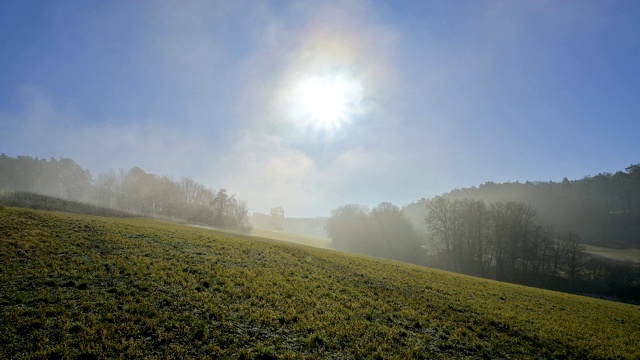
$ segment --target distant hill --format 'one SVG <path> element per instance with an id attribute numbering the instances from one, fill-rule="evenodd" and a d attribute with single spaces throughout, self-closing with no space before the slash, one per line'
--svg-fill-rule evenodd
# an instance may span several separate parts
<path id="1" fill-rule="evenodd" d="M 391 261 L 142 218 L 120 219 L 0 207 L 0 342 L 0 358 L 164 358 L 299 359 L 389 359 L 462 358 L 600 359 L 640 357 L 640 312 L 636 306 L 495 282 Z"/>
<path id="2" fill-rule="evenodd" d="M 578 180 L 569 180 L 565 178 L 562 182 L 552 182 L 498 183 L 488 182 L 476 187 L 453 190 L 441 196 L 454 200 L 464 198 L 484 201 L 488 203 L 514 201 L 532 205 L 537 211 L 539 218 L 545 223 L 552 226 L 558 231 L 576 231 L 586 243 L 609 247 L 640 247 L 640 165 L 631 165 L 624 170 L 614 173 L 601 173 L 595 176 L 587 176 Z M 424 228 L 423 221 L 426 214 L 426 205 L 430 199 L 422 199 L 404 207 L 404 211 L 417 228 Z"/>
<path id="3" fill-rule="evenodd" d="M 278 230 L 290 233 L 327 238 L 325 227 L 328 218 L 324 217 L 308 218 L 291 218 L 285 217 L 276 223 L 272 216 L 254 211 L 250 218 L 250 222 L 255 228 L 274 230 Z"/>

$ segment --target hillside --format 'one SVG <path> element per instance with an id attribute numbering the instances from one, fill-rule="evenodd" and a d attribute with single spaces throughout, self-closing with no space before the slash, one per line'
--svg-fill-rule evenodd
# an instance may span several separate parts
<path id="1" fill-rule="evenodd" d="M 282 241 L 325 249 L 331 249 L 332 247 L 331 239 L 324 237 L 305 235 L 297 233 L 292 233 L 284 231 L 268 230 L 270 229 L 252 228 L 251 235 L 264 238 Z"/>
<path id="2" fill-rule="evenodd" d="M 595 176 L 586 176 L 575 181 L 565 178 L 562 182 L 528 181 L 524 183 L 514 182 L 501 183 L 487 182 L 476 187 L 455 189 L 441 196 L 452 200 L 473 199 L 490 203 L 514 201 L 530 205 L 535 209 L 543 222 L 554 227 L 558 231 L 576 231 L 585 243 L 610 248 L 622 247 L 627 248 L 640 248 L 640 165 L 631 165 L 623 171 L 618 171 L 614 174 L 608 173 L 601 173 Z M 423 228 L 428 199 L 422 199 L 404 207 L 405 212 L 417 228 Z"/>
<path id="3" fill-rule="evenodd" d="M 119 219 L 0 207 L 0 358 L 205 358 L 259 359 L 334 358 L 339 359 L 480 358 L 640 358 L 640 307 L 501 283 L 389 261 L 146 219 Z"/>

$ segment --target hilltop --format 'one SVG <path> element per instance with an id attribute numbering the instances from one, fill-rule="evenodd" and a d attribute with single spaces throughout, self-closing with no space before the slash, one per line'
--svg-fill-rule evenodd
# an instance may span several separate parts
<path id="1" fill-rule="evenodd" d="M 640 307 L 491 281 L 370 257 L 348 254 L 260 238 L 140 218 L 112 218 L 2 207 L 0 211 L 0 323 L 0 358 L 146 358 L 150 357 L 260 359 L 333 358 L 337 359 L 482 358 L 640 358 Z"/>

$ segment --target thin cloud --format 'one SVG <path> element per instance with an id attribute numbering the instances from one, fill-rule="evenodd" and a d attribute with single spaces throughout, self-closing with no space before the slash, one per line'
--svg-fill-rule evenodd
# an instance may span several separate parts
<path id="1" fill-rule="evenodd" d="M 93 174 L 113 169 L 127 170 L 134 166 L 140 166 L 148 171 L 160 174 L 193 174 L 191 159 L 198 164 L 203 160 L 194 154 L 206 154 L 203 144 L 192 140 L 189 136 L 175 131 L 162 125 L 130 123 L 118 125 L 114 122 L 92 123 L 76 115 L 58 109 L 36 90 L 29 90 L 31 99 L 27 100 L 21 113 L 17 115 L 3 115 L 3 122 L 20 124 L 4 141 L 8 148 L 16 149 L 16 155 L 29 155 L 43 157 L 69 157 L 91 170 Z"/>
<path id="2" fill-rule="evenodd" d="M 237 114 L 244 127 L 241 146 L 226 163 L 251 164 L 234 167 L 229 182 L 239 195 L 245 193 L 258 210 L 279 205 L 297 212 L 327 213 L 337 202 L 352 201 L 344 187 L 351 185 L 350 176 L 361 176 L 382 165 L 373 163 L 363 148 L 362 141 L 384 146 L 387 142 L 370 129 L 391 128 L 396 119 L 384 112 L 397 80 L 392 55 L 396 33 L 377 22 L 371 20 L 375 17 L 367 2 L 351 2 L 301 6 L 294 5 L 282 12 L 287 14 L 286 19 L 268 12 L 255 50 L 245 59 L 239 72 L 244 80 L 244 92 L 238 101 Z M 336 73 L 361 84 L 363 93 L 359 110 L 343 127 L 331 134 L 309 125 L 292 115 L 291 93 L 298 82 L 310 77 Z M 370 186 L 374 188 L 383 185 L 372 180 Z M 259 158 L 246 155 L 260 153 Z M 356 168 L 363 171 L 355 174 Z"/>
<path id="3" fill-rule="evenodd" d="M 223 183 L 230 184 L 230 190 L 243 198 L 250 199 L 250 206 L 255 211 L 267 212 L 272 207 L 281 206 L 294 213 L 307 209 L 318 200 L 322 194 L 316 192 L 315 185 L 317 177 L 317 169 L 312 159 L 303 153 L 287 147 L 280 138 L 262 134 L 246 132 L 243 138 L 238 141 L 235 147 L 234 152 L 225 162 L 228 166 L 225 172 L 220 174 Z"/>

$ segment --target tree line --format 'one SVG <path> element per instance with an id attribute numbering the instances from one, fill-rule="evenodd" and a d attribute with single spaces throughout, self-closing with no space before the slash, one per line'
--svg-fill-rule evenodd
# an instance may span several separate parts
<path id="1" fill-rule="evenodd" d="M 538 213 L 531 205 L 515 202 L 501 202 L 488 205 L 480 200 L 454 200 L 444 197 L 437 197 L 428 202 L 425 223 L 428 229 L 427 248 L 430 252 L 425 262 L 445 269 L 483 277 L 558 290 L 613 297 L 630 301 L 640 301 L 640 265 L 636 263 L 610 260 L 588 254 L 579 234 L 573 231 L 557 231 L 540 220 Z"/>
<path id="2" fill-rule="evenodd" d="M 109 208 L 113 208 L 141 214 L 169 217 L 231 230 L 246 232 L 250 230 L 248 206 L 245 201 L 236 199 L 235 195 L 229 195 L 225 189 L 215 190 L 198 183 L 187 177 L 177 181 L 169 177 L 148 173 L 138 167 L 133 167 L 128 171 L 117 174 L 113 171 L 102 173 L 93 178 L 90 172 L 84 169 L 73 160 L 68 158 L 41 159 L 24 156 L 11 157 L 0 153 L 0 189 L 11 191 L 28 191 L 75 201 L 86 202 Z"/>
<path id="3" fill-rule="evenodd" d="M 603 172 L 595 176 L 586 176 L 578 180 L 569 180 L 565 178 L 560 182 L 516 182 L 498 183 L 488 182 L 476 187 L 453 190 L 441 196 L 453 200 L 460 200 L 464 199 L 481 200 L 488 204 L 513 201 L 531 205 L 537 211 L 539 219 L 559 231 L 575 231 L 585 243 L 603 246 L 634 247 L 640 246 L 640 164 L 628 166 L 626 169 L 610 173 Z M 416 228 L 424 228 L 423 220 L 426 214 L 427 199 L 422 199 L 407 206 L 403 209 Z"/>
<path id="4" fill-rule="evenodd" d="M 326 225 L 327 234 L 332 238 L 334 248 L 349 251 L 424 265 L 476 276 L 550 289 L 610 298 L 626 301 L 640 301 L 640 264 L 604 258 L 588 253 L 580 232 L 566 227 L 559 229 L 547 223 L 539 210 L 532 205 L 518 201 L 497 201 L 489 203 L 479 199 L 457 198 L 446 194 L 432 199 L 422 199 L 418 227 L 415 223 L 416 211 L 402 209 L 390 203 L 383 203 L 371 210 L 361 205 L 349 204 L 334 209 Z M 633 216 L 635 210 L 629 207 L 623 215 Z"/>
<path id="5" fill-rule="evenodd" d="M 580 256 L 585 247 L 580 244 L 578 237 L 573 233 L 562 234 L 557 242 L 551 228 L 545 225 L 538 219 L 536 211 L 530 206 L 515 202 L 495 203 L 488 206 L 482 201 L 465 199 L 452 201 L 443 197 L 436 197 L 427 204 L 428 215 L 424 218 L 429 230 L 432 251 L 447 262 L 443 266 L 454 271 L 483 276 L 492 276 L 499 280 L 514 281 L 522 281 L 532 276 L 554 274 L 560 271 L 559 267 L 570 253 L 564 249 L 574 248 L 575 257 Z"/>
<path id="6" fill-rule="evenodd" d="M 517 202 L 503 202 L 488 204 L 480 200 L 464 199 L 453 200 L 440 196 L 427 201 L 425 208 L 426 214 L 423 220 L 426 228 L 425 232 L 416 231 L 408 218 L 400 208 L 390 203 L 383 203 L 371 210 L 361 205 L 349 204 L 333 210 L 326 224 L 326 231 L 332 239 L 334 248 L 354 252 L 424 265 L 476 276 L 556 290 L 613 298 L 625 301 L 640 301 L 640 264 L 607 259 L 588 254 L 579 234 L 573 231 L 558 231 L 541 221 L 536 210 L 530 205 Z"/>
<path id="7" fill-rule="evenodd" d="M 332 240 L 332 244 L 335 249 L 359 253 L 414 263 L 420 263 L 422 242 L 409 221 L 404 215 L 399 207 L 388 202 L 384 202 L 371 210 L 364 206 L 353 204 L 345 205 L 333 210 L 325 226 L 327 234 Z"/>

